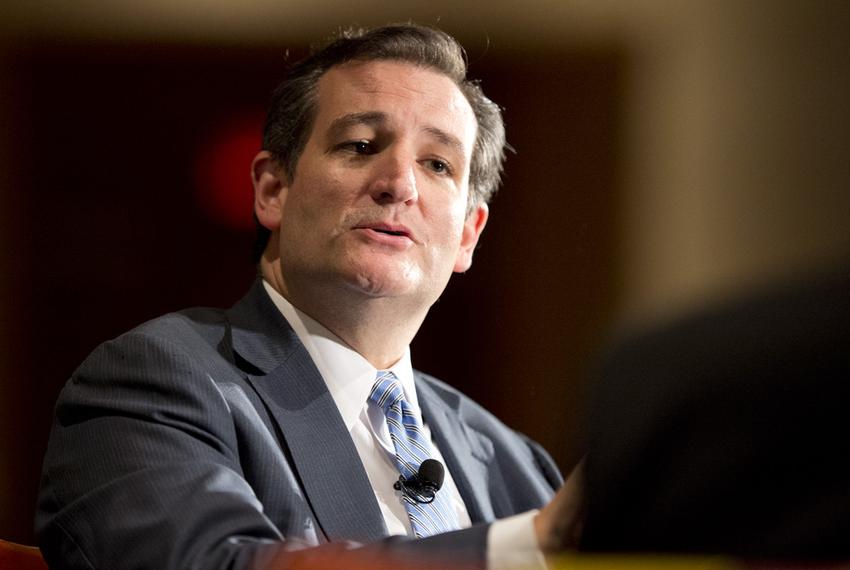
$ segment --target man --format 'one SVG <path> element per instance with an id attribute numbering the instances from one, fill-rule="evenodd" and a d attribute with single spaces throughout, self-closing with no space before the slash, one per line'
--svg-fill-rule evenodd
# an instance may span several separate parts
<path id="1" fill-rule="evenodd" d="M 263 242 L 259 279 L 245 297 L 228 311 L 195 309 L 161 317 L 99 347 L 75 373 L 62 393 L 44 467 L 37 525 L 44 554 L 52 566 L 66 568 L 248 568 L 292 548 L 349 540 L 400 551 L 440 554 L 477 564 L 505 562 L 514 551 L 531 557 L 570 544 L 576 527 L 575 489 L 567 488 L 540 512 L 562 480 L 545 451 L 510 430 L 459 392 L 411 368 L 408 345 L 453 272 L 467 270 L 488 215 L 487 200 L 498 183 L 505 136 L 498 108 L 466 76 L 461 48 L 443 32 L 414 26 L 393 26 L 342 38 L 296 66 L 276 92 L 265 130 L 264 149 L 253 162 L 254 210 Z M 415 474 L 424 458 L 437 458 L 446 468 L 445 482 L 432 501 Z M 419 540 L 388 539 L 392 535 L 423 537 Z"/>

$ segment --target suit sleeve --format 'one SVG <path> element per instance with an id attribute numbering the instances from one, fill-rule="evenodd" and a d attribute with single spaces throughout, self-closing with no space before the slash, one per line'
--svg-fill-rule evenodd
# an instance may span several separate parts
<path id="1" fill-rule="evenodd" d="M 60 394 L 43 471 L 36 526 L 43 551 L 52 568 L 247 568 L 256 550 L 275 544 L 281 538 L 241 473 L 236 438 L 227 404 L 213 381 L 193 358 L 165 339 L 139 333 L 130 333 L 101 346 L 81 365 Z"/>
<path id="2" fill-rule="evenodd" d="M 550 455 L 541 445 L 525 436 L 520 434 L 531 451 L 538 469 L 549 484 L 555 493 L 563 485 L 564 479 L 557 465 Z"/>

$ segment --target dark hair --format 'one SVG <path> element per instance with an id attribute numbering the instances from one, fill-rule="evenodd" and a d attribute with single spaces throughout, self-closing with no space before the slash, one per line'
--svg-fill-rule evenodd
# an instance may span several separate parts
<path id="1" fill-rule="evenodd" d="M 333 41 L 296 64 L 274 91 L 270 108 L 264 125 L 263 146 L 283 168 L 290 179 L 295 176 L 297 163 L 309 137 L 316 114 L 316 93 L 319 80 L 332 67 L 353 61 L 396 60 L 434 69 L 452 79 L 468 100 L 476 118 L 478 127 L 470 164 L 468 213 L 477 205 L 489 202 L 500 182 L 505 144 L 505 131 L 499 107 L 485 96 L 478 83 L 466 78 L 467 66 L 464 50 L 453 37 L 437 29 L 411 24 L 385 26 L 371 30 L 351 29 L 343 31 Z M 257 238 L 254 251 L 255 260 L 259 260 L 271 233 L 257 222 Z"/>

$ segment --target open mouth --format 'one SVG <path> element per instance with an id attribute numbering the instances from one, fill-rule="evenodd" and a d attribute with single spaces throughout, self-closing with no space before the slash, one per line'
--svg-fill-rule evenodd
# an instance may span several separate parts
<path id="1" fill-rule="evenodd" d="M 405 232 L 401 231 L 396 231 L 378 228 L 369 228 L 376 232 L 394 236 L 404 236 L 408 235 Z"/>
<path id="2" fill-rule="evenodd" d="M 383 234 L 388 236 L 406 238 L 412 241 L 416 241 L 412 233 L 406 226 L 393 224 L 378 223 L 370 224 L 369 223 L 355 226 L 356 229 L 367 230 L 380 234 Z"/>

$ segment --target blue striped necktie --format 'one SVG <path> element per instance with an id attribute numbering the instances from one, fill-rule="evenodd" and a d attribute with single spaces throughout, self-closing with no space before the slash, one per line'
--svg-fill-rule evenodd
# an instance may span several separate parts
<path id="1" fill-rule="evenodd" d="M 385 413 L 391 439 L 395 449 L 396 463 L 401 475 L 407 480 L 416 474 L 422 461 L 432 457 L 431 446 L 422 433 L 422 423 L 417 413 L 404 398 L 403 391 L 397 377 L 390 371 L 378 371 L 377 380 L 370 394 L 370 401 L 377 404 Z M 419 538 L 458 529 L 457 516 L 450 503 L 445 490 L 437 493 L 433 501 L 429 503 L 418 502 L 404 494 L 402 494 L 414 534 Z"/>

